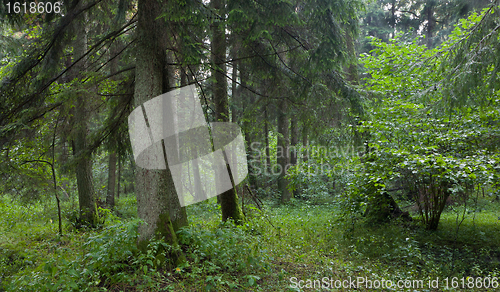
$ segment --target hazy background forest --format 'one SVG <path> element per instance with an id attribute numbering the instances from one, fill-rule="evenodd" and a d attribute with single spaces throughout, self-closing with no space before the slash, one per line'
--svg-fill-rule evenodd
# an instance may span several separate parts
<path id="1" fill-rule="evenodd" d="M 500 274 L 500 13 L 499 0 L 124 0 L 18 1 L 0 0 L 0 291 L 369 291 L 445 291 L 498 289 Z M 138 166 L 129 133 L 129 115 L 137 108 L 146 114 L 145 103 L 153 98 L 194 84 L 206 122 L 232 122 L 241 128 L 247 157 L 248 176 L 220 195 L 186 207 L 178 200 L 166 139 L 158 142 L 163 169 L 146 169 Z M 208 171 L 191 164 L 198 177 Z M 152 121 L 145 118 L 144 127 L 150 129 Z"/>

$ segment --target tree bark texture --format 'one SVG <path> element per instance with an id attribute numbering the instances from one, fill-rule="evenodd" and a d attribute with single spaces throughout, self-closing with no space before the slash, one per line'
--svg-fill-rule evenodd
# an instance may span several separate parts
<path id="1" fill-rule="evenodd" d="M 278 140 L 277 163 L 281 169 L 278 179 L 278 188 L 281 195 L 281 202 L 288 202 L 291 198 L 291 194 L 287 187 L 287 181 L 285 177 L 287 168 L 289 161 L 289 155 L 288 151 L 289 141 L 289 121 L 287 115 L 287 102 L 285 98 L 280 101 L 280 105 L 278 111 L 277 125 L 278 127 Z"/>
<path id="2" fill-rule="evenodd" d="M 265 118 L 264 125 L 265 143 L 266 163 L 266 168 L 268 174 L 272 173 L 271 166 L 270 144 L 269 139 L 269 123 L 268 110 L 269 106 L 267 105 L 264 112 L 264 120 Z"/>
<path id="3" fill-rule="evenodd" d="M 92 166 L 92 161 L 91 154 L 87 152 L 88 141 L 87 141 L 89 129 L 89 121 L 90 111 L 88 106 L 90 97 L 88 93 L 84 93 L 80 90 L 76 95 L 74 118 L 74 127 L 75 131 L 74 142 L 74 152 L 77 157 L 78 161 L 76 165 L 76 175 L 79 203 L 80 219 L 82 224 L 93 227 L 97 224 L 97 213 L 96 197 L 93 183 Z M 77 19 L 73 21 L 76 34 L 73 51 L 74 53 L 74 60 L 77 60 L 84 55 L 87 49 L 87 41 L 85 23 L 85 12 Z M 82 73 L 86 70 L 84 60 L 80 60 L 75 66 L 73 78 L 82 78 Z"/>
<path id="4" fill-rule="evenodd" d="M 290 156 L 290 165 L 296 165 L 297 163 L 297 151 L 296 147 L 298 147 L 299 135 L 298 120 L 297 116 L 294 115 L 291 120 L 291 127 L 290 125 L 291 134 L 290 149 L 291 147 Z"/>
<path id="5" fill-rule="evenodd" d="M 213 71 L 215 81 L 214 90 L 215 120 L 219 122 L 229 122 L 229 113 L 227 89 L 226 68 L 226 41 L 224 21 L 216 19 L 211 26 L 213 35 L 211 45 L 212 57 L 214 70 Z M 241 224 L 243 220 L 243 214 L 238 202 L 238 199 L 235 188 L 234 187 L 220 195 L 222 218 L 223 222 L 231 218 L 237 224 Z M 222 17 L 224 17 L 224 4 L 223 0 L 212 0 L 211 4 L 213 9 Z"/>
<path id="6" fill-rule="evenodd" d="M 137 45 L 136 50 L 136 76 L 134 98 L 134 106 L 139 107 L 145 102 L 163 93 L 165 73 L 165 51 L 161 44 L 160 36 L 162 31 L 166 29 L 162 19 L 157 19 L 160 13 L 160 6 L 158 0 L 138 0 Z M 166 170 L 150 170 L 137 167 L 135 172 L 136 176 L 136 189 L 138 216 L 147 223 L 139 225 L 139 232 L 138 245 L 141 250 L 145 250 L 149 241 L 154 238 L 162 238 L 172 246 L 179 246 L 172 222 L 170 213 L 171 204 L 174 198 L 178 201 L 173 180 L 168 165 Z M 180 252 L 172 252 L 170 255 L 175 265 L 185 261 L 184 255 Z M 158 154 L 157 159 L 165 159 L 164 155 Z"/>
<path id="7" fill-rule="evenodd" d="M 108 175 L 108 185 L 106 199 L 106 205 L 110 208 L 114 208 L 115 204 L 115 198 L 116 176 L 116 167 L 117 157 L 116 153 L 112 149 L 109 154 Z"/>
<path id="8" fill-rule="evenodd" d="M 115 130 L 111 135 L 110 141 L 111 147 L 109 147 L 109 154 L 108 175 L 108 179 L 106 200 L 106 204 L 109 208 L 113 209 L 115 205 L 115 199 L 116 177 L 116 163 L 117 165 L 116 142 L 117 138 L 116 137 Z M 118 57 L 115 56 L 118 54 L 118 45 L 116 40 L 112 45 L 110 56 L 111 60 L 110 61 L 110 74 L 112 75 L 118 71 Z"/>

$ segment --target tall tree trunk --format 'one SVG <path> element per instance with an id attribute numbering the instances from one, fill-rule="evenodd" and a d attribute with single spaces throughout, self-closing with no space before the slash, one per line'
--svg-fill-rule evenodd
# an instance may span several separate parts
<path id="1" fill-rule="evenodd" d="M 186 207 L 181 207 L 177 194 L 174 192 L 170 194 L 168 200 L 169 212 L 173 227 L 175 232 L 176 232 L 181 228 L 188 225 L 188 221 L 187 216 Z M 175 69 L 172 65 L 168 65 L 166 70 L 164 72 L 164 81 L 163 88 L 165 92 L 172 90 L 176 85 L 173 81 L 173 77 L 175 73 Z M 174 63 L 174 58 L 173 53 L 169 51 L 166 56 L 167 63 Z M 162 38 L 166 39 L 172 36 L 165 33 L 166 29 L 165 28 Z M 181 79 L 181 86 L 186 86 L 187 84 L 186 79 Z M 167 44 L 163 41 L 163 45 Z M 162 50 L 165 51 L 166 47 Z"/>
<path id="2" fill-rule="evenodd" d="M 280 171 L 278 179 L 278 189 L 281 194 L 281 202 L 286 202 L 290 200 L 292 195 L 289 191 L 287 185 L 287 181 L 285 177 L 286 173 L 287 166 L 289 162 L 289 155 L 288 151 L 289 141 L 289 123 L 287 115 L 287 102 L 285 98 L 283 98 L 280 103 L 280 107 L 278 111 L 278 116 L 277 123 L 279 136 L 278 134 L 277 164 L 280 166 Z"/>
<path id="3" fill-rule="evenodd" d="M 392 0 L 391 7 L 391 18 L 390 23 L 392 30 L 391 37 L 388 38 L 390 39 L 395 37 L 396 29 L 396 0 Z"/>
<path id="4" fill-rule="evenodd" d="M 76 167 L 76 175 L 79 203 L 80 219 L 83 224 L 90 226 L 96 226 L 97 211 L 96 198 L 93 184 L 92 167 L 92 161 L 91 154 L 87 152 L 88 143 L 87 138 L 89 129 L 88 124 L 90 113 L 88 106 L 88 102 L 90 97 L 87 93 L 78 92 L 76 98 L 74 116 L 75 127 L 74 150 L 78 160 Z M 87 36 L 85 25 L 86 21 L 84 12 L 81 17 L 74 21 L 74 27 L 76 34 L 76 39 L 74 45 L 74 60 L 77 60 L 84 55 L 87 49 Z M 75 66 L 74 73 L 74 78 L 80 78 L 82 73 L 86 70 L 84 61 L 82 60 Z"/>
<path id="5" fill-rule="evenodd" d="M 204 190 L 201 185 L 201 180 L 202 182 L 199 166 L 199 161 L 195 159 L 191 160 L 191 166 L 193 169 L 194 180 L 193 180 L 195 184 L 195 194 L 202 194 L 201 196 L 205 198 L 206 198 L 206 195 Z M 181 66 L 180 71 L 180 82 L 181 87 L 187 86 L 188 84 L 188 75 L 187 75 L 185 67 Z M 185 213 L 185 207 L 181 207 L 183 208 Z M 181 64 L 183 63 L 182 61 Z"/>
<path id="6" fill-rule="evenodd" d="M 116 131 L 112 132 L 110 142 L 111 146 L 109 149 L 108 179 L 106 200 L 106 204 L 109 208 L 114 209 L 115 205 L 115 198 L 116 176 L 116 165 L 117 161 L 116 146 L 117 146 L 115 142 L 117 140 L 116 135 Z M 117 55 L 119 51 L 117 40 L 112 45 L 110 56 L 111 59 L 110 64 L 110 73 L 111 75 L 115 74 L 118 70 L 118 59 Z"/>
<path id="7" fill-rule="evenodd" d="M 353 84 L 358 84 L 359 82 L 359 76 L 357 66 L 357 59 L 356 55 L 354 39 L 352 35 L 349 31 L 346 31 L 345 34 L 346 40 L 346 44 L 347 52 L 350 56 L 351 61 L 349 62 L 347 70 L 347 79 Z"/>
<path id="8" fill-rule="evenodd" d="M 255 135 L 252 135 L 252 122 L 248 118 L 243 122 L 243 126 L 245 130 L 245 134 L 244 137 L 247 150 L 248 157 L 251 158 L 255 157 L 254 152 L 251 145 L 254 140 Z M 254 172 L 254 168 L 260 168 L 260 159 L 257 159 L 248 164 L 248 180 L 249 184 L 252 189 L 257 189 L 257 183 L 256 176 Z M 245 109 L 249 109 L 253 101 L 253 98 L 248 96 L 248 94 L 245 96 L 247 97 L 244 101 Z"/>
<path id="9" fill-rule="evenodd" d="M 431 1 L 427 1 L 426 7 L 426 11 L 427 25 L 426 36 L 427 44 L 427 48 L 432 48 L 433 42 L 432 38 L 433 36 L 433 32 L 435 27 L 434 12 L 434 2 L 433 0 Z"/>
<path id="10" fill-rule="evenodd" d="M 161 32 L 166 29 L 162 19 L 157 19 L 160 13 L 160 6 L 158 0 L 138 0 L 138 14 L 136 56 L 136 76 L 134 98 L 134 107 L 141 107 L 143 103 L 163 93 L 164 85 L 165 52 L 161 44 Z M 136 181 L 135 191 L 137 198 L 138 216 L 146 223 L 139 226 L 139 232 L 138 245 L 141 250 L 146 250 L 149 241 L 153 238 L 162 238 L 172 246 L 178 246 L 178 242 L 170 216 L 169 204 L 172 197 L 177 197 L 174 184 L 168 164 L 165 170 L 151 170 L 137 167 L 135 171 Z M 186 260 L 181 251 L 172 251 L 170 255 L 175 266 Z M 163 153 L 159 153 L 157 159 L 163 159 L 167 162 Z"/>
<path id="11" fill-rule="evenodd" d="M 291 121 L 290 132 L 291 132 L 290 145 L 290 166 L 297 165 L 298 159 L 298 153 L 297 149 L 299 140 L 299 134 L 298 119 L 297 115 L 294 115 Z M 293 191 L 292 196 L 296 196 L 300 194 L 299 187 L 298 187 Z"/>
<path id="12" fill-rule="evenodd" d="M 108 185 L 106 199 L 106 204 L 109 208 L 113 209 L 115 205 L 115 193 L 116 171 L 116 167 L 117 157 L 116 153 L 112 149 L 110 155 L 109 153 L 108 175 Z"/>
<path id="13" fill-rule="evenodd" d="M 120 197 L 121 183 L 121 175 L 122 163 L 120 158 L 118 158 L 118 172 L 116 180 L 117 186 L 116 197 L 118 198 Z"/>
<path id="14" fill-rule="evenodd" d="M 254 168 L 258 166 L 259 161 L 252 161 L 253 157 L 255 157 L 251 145 L 252 141 L 252 124 L 249 118 L 247 118 L 242 121 L 242 126 L 244 133 L 244 137 L 245 141 L 248 165 L 248 183 L 252 189 L 256 189 L 257 186 L 256 181 L 256 177 L 254 174 Z M 244 111 L 249 111 L 251 105 L 254 100 L 254 98 L 248 94 L 254 94 L 246 91 L 248 74 L 246 65 L 242 60 L 239 64 L 239 71 L 241 83 L 240 91 L 239 92 L 239 96 L 243 110 Z"/>
<path id="15" fill-rule="evenodd" d="M 238 119 L 238 114 L 237 110 L 238 106 L 238 98 L 239 100 L 237 83 L 238 63 L 240 63 L 236 60 L 237 58 L 237 51 L 238 47 L 235 45 L 233 45 L 232 56 L 233 61 L 232 86 L 231 90 L 232 92 L 232 97 L 231 95 L 232 103 L 231 120 L 233 123 L 237 123 Z"/>
<path id="16" fill-rule="evenodd" d="M 306 123 L 304 122 L 302 130 L 302 144 L 304 153 L 303 154 L 302 158 L 305 163 L 306 161 L 307 163 L 309 154 L 308 147 L 309 143 L 308 138 L 308 127 Z"/>
<path id="17" fill-rule="evenodd" d="M 231 57 L 233 60 L 232 64 L 233 64 L 232 74 L 231 93 L 231 123 L 238 123 L 238 117 L 240 114 L 239 110 L 239 106 L 241 103 L 241 87 L 237 87 L 237 82 L 239 66 L 239 61 L 236 60 L 238 55 L 238 50 L 239 46 L 235 43 L 234 43 L 232 48 Z M 242 184 L 236 186 L 236 193 L 242 195 L 242 209 L 244 204 L 243 200 L 245 195 L 246 190 Z M 231 160 L 236 162 L 238 159 L 238 155 L 233 151 Z"/>
<path id="18" fill-rule="evenodd" d="M 226 59 L 226 45 L 225 22 L 221 20 L 213 22 L 212 29 L 213 36 L 211 46 L 215 79 L 214 93 L 215 115 L 216 121 L 223 122 L 229 122 L 229 112 L 227 90 L 226 67 L 225 63 Z M 237 224 L 241 224 L 243 220 L 243 214 L 238 203 L 238 199 L 235 188 L 234 187 L 220 195 L 222 218 L 223 222 L 231 218 Z M 212 0 L 211 4 L 213 9 L 222 17 L 224 17 L 224 4 L 223 0 Z"/>
<path id="19" fill-rule="evenodd" d="M 290 128 L 291 132 L 290 149 L 291 149 L 290 154 L 290 165 L 296 165 L 297 163 L 297 153 L 296 148 L 298 145 L 299 136 L 298 119 L 296 115 L 294 115 L 291 121 L 291 125 Z"/>
<path id="20" fill-rule="evenodd" d="M 264 127 L 265 127 L 264 131 L 265 137 L 265 143 L 266 163 L 266 170 L 268 174 L 272 174 L 271 165 L 270 147 L 269 138 L 269 126 L 268 107 L 270 106 L 266 105 L 264 113 L 265 121 Z"/>

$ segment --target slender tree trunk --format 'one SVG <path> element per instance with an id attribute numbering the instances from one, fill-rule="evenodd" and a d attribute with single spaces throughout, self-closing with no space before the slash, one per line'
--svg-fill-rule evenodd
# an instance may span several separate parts
<path id="1" fill-rule="evenodd" d="M 287 181 L 285 177 L 287 168 L 289 161 L 289 155 L 288 151 L 289 141 L 289 123 L 287 115 L 287 102 L 285 98 L 283 98 L 280 103 L 280 107 L 278 111 L 278 118 L 277 122 L 279 135 L 278 136 L 277 163 L 280 167 L 280 172 L 278 180 L 278 188 L 281 195 L 281 202 L 288 202 L 291 198 L 291 194 L 287 187 Z"/>
<path id="2" fill-rule="evenodd" d="M 226 65 L 225 63 L 226 59 L 226 43 L 225 26 L 223 20 L 215 20 L 211 26 L 213 35 L 212 38 L 211 46 L 213 65 L 213 73 L 215 78 L 214 93 L 214 98 L 216 121 L 221 122 L 229 122 L 228 97 L 227 92 Z M 211 3 L 214 10 L 223 17 L 223 9 L 224 5 L 223 0 L 212 0 Z"/>
<path id="3" fill-rule="evenodd" d="M 116 131 L 112 132 L 110 141 L 111 147 L 109 147 L 109 153 L 108 176 L 108 183 L 106 199 L 106 204 L 109 208 L 114 209 L 115 205 L 115 199 L 116 177 L 116 165 L 117 161 L 116 146 Z M 110 62 L 110 74 L 115 74 L 118 70 L 118 57 L 115 56 L 118 54 L 118 45 L 116 40 L 112 45 L 110 57 L 112 59 Z"/>
<path id="4" fill-rule="evenodd" d="M 291 132 L 290 149 L 291 147 L 290 156 L 290 165 L 296 165 L 297 163 L 297 153 L 296 148 L 298 145 L 299 136 L 298 119 L 296 115 L 295 114 L 291 121 L 291 125 L 290 128 Z"/>
<path id="5" fill-rule="evenodd" d="M 395 37 L 396 29 L 396 0 L 392 0 L 391 7 L 391 20 L 390 24 L 392 29 L 391 37 L 389 39 L 393 38 Z"/>
<path id="6" fill-rule="evenodd" d="M 78 192 L 80 215 L 80 219 L 83 224 L 90 226 L 96 226 L 97 211 L 96 198 L 93 184 L 92 167 L 92 159 L 91 154 L 87 152 L 88 143 L 87 138 L 89 130 L 88 123 L 90 114 L 88 106 L 89 98 L 88 94 L 79 92 L 76 97 L 74 116 L 75 127 L 74 150 L 78 160 L 75 171 L 76 175 Z M 87 47 L 87 41 L 85 23 L 85 13 L 81 18 L 74 21 L 74 27 L 77 36 L 74 45 L 74 60 L 78 59 L 85 54 Z M 82 60 L 75 66 L 74 73 L 75 78 L 80 78 L 82 73 L 86 70 L 84 61 Z"/>
<path id="7" fill-rule="evenodd" d="M 356 85 L 359 84 L 359 76 L 357 68 L 357 61 L 355 48 L 354 44 L 354 40 L 352 36 L 349 32 L 346 32 L 346 45 L 349 55 L 351 55 L 353 60 L 351 64 L 349 64 L 347 78 L 351 83 Z M 361 138 L 362 134 L 359 131 L 358 123 L 353 128 L 353 136 L 354 134 L 353 141 L 354 147 L 358 149 L 362 144 Z M 361 121 L 356 121 L 359 123 Z M 393 6 L 394 8 L 394 3 Z"/>
<path id="8" fill-rule="evenodd" d="M 345 33 L 346 39 L 346 46 L 348 53 L 351 57 L 352 60 L 348 66 L 347 71 L 347 77 L 349 81 L 353 84 L 358 84 L 359 82 L 359 76 L 357 66 L 357 60 L 355 48 L 354 39 L 352 35 L 348 32 Z"/>
<path id="9" fill-rule="evenodd" d="M 238 122 L 238 118 L 237 108 L 239 96 L 238 95 L 237 80 L 238 64 L 239 62 L 234 59 L 237 59 L 237 48 L 238 48 L 235 44 L 233 47 L 232 54 L 232 58 L 236 61 L 233 61 L 232 87 L 231 89 L 232 93 L 231 100 L 232 98 L 232 103 L 231 120 L 234 124 Z"/>
<path id="10" fill-rule="evenodd" d="M 291 132 L 290 147 L 290 166 L 297 165 L 298 159 L 298 154 L 297 150 L 299 139 L 299 134 L 298 119 L 296 115 L 294 115 L 291 121 L 290 132 Z M 299 195 L 300 191 L 299 192 L 299 187 L 298 187 L 293 191 L 292 196 L 296 196 Z"/>
<path id="11" fill-rule="evenodd" d="M 302 132 L 302 145 L 304 150 L 303 150 L 304 152 L 302 156 L 303 162 L 307 162 L 308 160 L 308 147 L 309 143 L 308 138 L 308 128 L 306 123 L 304 121 Z"/>
<path id="12" fill-rule="evenodd" d="M 237 83 L 238 74 L 239 66 L 239 61 L 236 60 L 238 55 L 238 50 L 239 46 L 235 43 L 234 43 L 232 48 L 231 57 L 234 61 L 233 62 L 231 90 L 231 123 L 238 123 L 238 117 L 240 113 L 239 111 L 239 107 L 241 100 L 241 88 L 238 88 Z M 236 187 L 236 193 L 242 195 L 242 205 L 245 196 L 244 192 L 246 192 L 245 187 L 241 184 Z M 232 161 L 238 161 L 238 155 L 234 152 L 232 154 Z M 243 204 L 241 208 L 243 209 Z"/>
<path id="13" fill-rule="evenodd" d="M 116 166 L 117 156 L 115 152 L 114 151 L 109 154 L 108 175 L 108 184 L 106 200 L 106 204 L 108 207 L 113 209 L 115 205 L 115 193 L 116 171 Z"/>
<path id="14" fill-rule="evenodd" d="M 158 0 L 138 0 L 138 14 L 136 56 L 136 75 L 134 101 L 134 107 L 140 107 L 145 102 L 163 93 L 165 79 L 165 52 L 161 44 L 161 32 L 166 29 L 162 19 L 157 19 L 160 13 L 160 6 Z M 138 167 L 135 171 L 136 179 L 136 186 L 135 190 L 137 198 L 138 215 L 146 224 L 139 225 L 139 232 L 138 245 L 141 250 L 146 250 L 148 242 L 153 238 L 162 238 L 172 246 L 179 246 L 170 215 L 170 206 L 171 198 L 177 197 L 173 181 L 168 164 L 165 170 L 150 170 Z M 183 253 L 179 251 L 171 251 L 170 255 L 175 266 L 185 261 Z M 167 162 L 163 153 L 158 153 L 157 159 L 163 159 Z"/>
<path id="15" fill-rule="evenodd" d="M 435 25 L 434 14 L 434 2 L 433 4 L 431 0 L 430 2 L 432 3 L 427 3 L 426 12 L 427 22 L 427 29 L 426 34 L 427 46 L 430 50 L 433 44 L 432 36 L 433 38 L 433 33 Z"/>
<path id="16" fill-rule="evenodd" d="M 229 122 L 229 112 L 227 90 L 226 67 L 225 63 L 226 59 L 226 44 L 225 25 L 224 21 L 215 21 L 212 25 L 212 30 L 213 36 L 211 45 L 215 79 L 214 93 L 215 113 L 215 117 L 216 121 L 225 122 Z M 223 222 L 231 218 L 237 224 L 241 224 L 244 218 L 240 207 L 238 203 L 238 199 L 235 188 L 234 187 L 220 195 L 222 218 Z M 212 0 L 211 4 L 213 9 L 222 17 L 224 17 L 224 4 L 223 0 Z"/>
<path id="17" fill-rule="evenodd" d="M 187 216 L 186 207 L 181 207 L 179 200 L 175 191 L 174 193 L 169 193 L 170 195 L 168 199 L 169 213 L 175 233 L 181 228 L 188 225 L 188 221 Z M 164 72 L 164 83 L 163 88 L 165 92 L 172 90 L 176 85 L 173 81 L 173 77 L 175 73 L 175 68 L 169 64 Z M 166 56 L 167 63 L 174 63 L 174 58 L 173 53 L 169 51 Z M 166 29 L 165 28 L 162 38 L 166 39 L 172 36 L 165 33 Z M 187 84 L 186 79 L 181 78 L 181 86 L 186 86 Z M 165 46 L 166 42 L 161 43 Z M 165 52 L 166 47 L 162 48 Z"/>
<path id="18" fill-rule="evenodd" d="M 122 164 L 121 159 L 118 158 L 118 172 L 116 181 L 117 185 L 116 197 L 118 198 L 120 197 L 121 185 L 121 174 Z"/>
<path id="19" fill-rule="evenodd" d="M 244 137 L 248 155 L 250 158 L 255 157 L 254 152 L 251 145 L 252 145 L 254 135 L 252 135 L 251 123 L 247 118 L 243 123 L 244 125 L 245 133 Z M 256 176 L 254 173 L 254 168 L 256 168 L 260 167 L 260 161 L 258 158 L 256 161 L 252 161 L 253 162 L 248 164 L 248 182 L 252 189 L 257 189 L 257 185 Z M 245 102 L 246 106 L 247 105 L 251 104 L 247 99 Z M 251 161 L 251 159 L 247 160 Z"/>
<path id="20" fill-rule="evenodd" d="M 265 125 L 264 123 L 265 130 L 264 128 L 265 136 L 265 143 L 266 163 L 266 170 L 268 174 L 272 174 L 271 165 L 270 147 L 269 138 L 269 124 L 268 111 L 268 107 L 267 105 L 264 112 L 265 120 Z"/>
<path id="21" fill-rule="evenodd" d="M 251 145 L 252 141 L 252 130 L 251 123 L 247 117 L 242 123 L 244 133 L 244 137 L 247 150 L 248 164 L 248 183 L 252 189 L 256 189 L 257 184 L 256 181 L 256 177 L 253 173 L 253 168 L 258 166 L 258 162 L 252 161 L 254 154 Z M 239 69 L 241 84 L 241 90 L 239 93 L 240 100 L 244 111 L 248 111 L 250 107 L 249 105 L 254 101 L 253 97 L 249 96 L 249 92 L 245 91 L 247 84 L 248 73 L 246 69 L 247 68 L 243 62 L 239 62 Z"/>

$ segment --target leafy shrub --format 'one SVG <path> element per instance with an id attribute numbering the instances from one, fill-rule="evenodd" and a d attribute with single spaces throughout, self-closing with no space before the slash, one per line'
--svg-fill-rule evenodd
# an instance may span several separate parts
<path id="1" fill-rule="evenodd" d="M 371 152 L 360 160 L 363 166 L 362 173 L 351 185 L 347 205 L 354 209 L 361 210 L 371 203 L 379 201 L 382 195 L 397 189 L 403 190 L 406 197 L 412 198 L 426 227 L 431 230 L 437 230 L 440 217 L 447 201 L 451 197 L 454 202 L 465 203 L 473 193 L 483 186 L 497 188 L 499 159 L 498 144 L 500 133 L 498 126 L 498 105 L 500 101 L 498 91 L 489 93 L 483 104 L 475 104 L 470 97 L 455 90 L 463 85 L 450 83 L 449 76 L 436 68 L 443 60 L 440 56 L 450 54 L 449 48 L 454 45 L 466 33 L 464 29 L 473 27 L 481 18 L 476 15 L 471 17 L 455 29 L 449 42 L 436 49 L 429 50 L 415 42 L 410 44 L 395 38 L 388 43 L 384 43 L 376 39 L 372 39 L 372 45 L 376 48 L 370 55 L 366 54 L 361 60 L 367 70 L 366 87 L 375 95 L 380 94 L 381 99 L 373 99 L 373 111 L 362 124 L 360 131 L 369 137 L 367 142 Z M 442 82 L 454 90 L 439 88 Z M 435 62 L 421 62 L 422 59 L 431 59 Z M 465 107 L 457 107 L 457 101 L 461 103 Z"/>
<path id="2" fill-rule="evenodd" d="M 137 252 L 136 244 L 138 220 L 125 223 L 119 223 L 105 228 L 97 235 L 89 237 L 83 246 L 85 252 L 71 259 L 56 255 L 34 269 L 22 271 L 12 277 L 12 281 L 8 288 L 13 291 L 86 291 L 97 286 L 107 286 L 117 283 L 127 282 L 128 278 L 135 267 L 139 262 L 133 260 Z"/>

